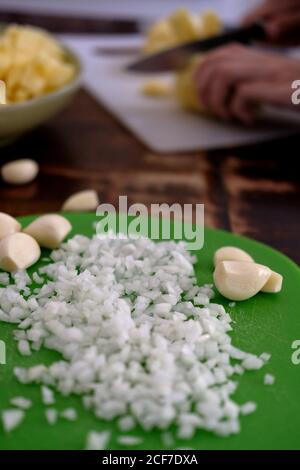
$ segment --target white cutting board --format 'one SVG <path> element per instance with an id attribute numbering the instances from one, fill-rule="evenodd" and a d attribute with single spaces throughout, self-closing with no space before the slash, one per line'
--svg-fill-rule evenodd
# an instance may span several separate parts
<path id="1" fill-rule="evenodd" d="M 142 84 L 149 79 L 154 77 L 129 73 L 125 69 L 126 64 L 135 57 L 124 54 L 124 56 L 94 55 L 95 47 L 109 47 L 113 45 L 125 48 L 139 44 L 140 38 L 130 38 L 120 43 L 120 38 L 107 39 L 89 38 L 70 38 L 66 41 L 81 54 L 85 67 L 85 85 L 94 96 L 145 144 L 154 152 L 167 153 L 213 149 L 239 146 L 267 140 L 291 132 L 291 126 L 269 124 L 259 128 L 248 129 L 238 125 L 224 123 L 184 111 L 173 98 L 153 98 L 144 96 L 140 91 Z"/>

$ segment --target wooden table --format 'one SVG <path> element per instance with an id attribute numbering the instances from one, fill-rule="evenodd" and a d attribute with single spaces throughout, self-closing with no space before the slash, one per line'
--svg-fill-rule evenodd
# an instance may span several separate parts
<path id="1" fill-rule="evenodd" d="M 16 215 L 46 212 L 59 210 L 64 199 L 77 190 L 93 188 L 98 191 L 101 202 L 117 204 L 119 195 L 127 195 L 129 203 L 138 202 L 148 206 L 152 203 L 205 203 L 206 225 L 222 228 L 260 240 L 282 251 L 300 264 L 299 234 L 300 230 L 300 186 L 297 161 L 300 144 L 300 135 L 251 147 L 212 152 L 166 155 L 155 155 L 142 145 L 84 90 L 81 90 L 69 108 L 52 121 L 26 136 L 13 145 L 0 150 L 1 162 L 24 157 L 34 158 L 40 163 L 41 172 L 37 180 L 25 187 L 11 187 L 0 183 L 0 210 Z M 53 18 L 29 18 L 5 14 L 0 17 L 0 21 L 22 20 L 41 25 L 52 30 L 84 32 L 89 28 L 89 19 L 77 20 L 70 29 L 70 21 L 60 19 L 59 23 Z M 129 22 L 121 23 L 117 29 L 115 23 L 92 20 L 93 29 L 96 25 L 99 31 L 133 31 L 137 28 Z"/>

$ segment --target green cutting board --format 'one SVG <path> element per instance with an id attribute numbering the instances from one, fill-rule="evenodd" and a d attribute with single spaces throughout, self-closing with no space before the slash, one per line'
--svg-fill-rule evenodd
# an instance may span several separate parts
<path id="1" fill-rule="evenodd" d="M 246 250 L 260 263 L 267 265 L 284 276 L 284 286 L 282 292 L 276 295 L 260 294 L 250 300 L 236 304 L 234 308 L 229 307 L 229 302 L 217 294 L 215 301 L 223 304 L 234 320 L 232 336 L 233 344 L 249 352 L 257 354 L 268 352 L 273 355 L 270 361 L 261 371 L 251 371 L 238 378 L 239 386 L 234 398 L 238 403 L 254 400 L 258 405 L 255 413 L 241 418 L 241 434 L 223 438 L 201 430 L 189 441 L 176 440 L 173 448 L 184 447 L 196 449 L 300 449 L 300 365 L 294 365 L 292 361 L 292 343 L 296 340 L 300 340 L 300 269 L 290 260 L 278 252 L 260 243 L 219 230 L 205 229 L 205 247 L 197 253 L 196 273 L 200 284 L 212 282 L 212 262 L 214 251 L 223 245 L 233 245 Z M 21 357 L 17 350 L 16 343 L 12 338 L 12 331 L 16 326 L 0 323 L 0 339 L 6 342 L 7 365 L 0 365 L 0 411 L 11 407 L 8 402 L 12 397 L 23 396 L 31 399 L 35 405 L 27 412 L 23 425 L 6 435 L 0 425 L 0 449 L 84 449 L 86 436 L 89 430 L 99 431 L 110 430 L 112 434 L 109 449 L 126 449 L 117 443 L 117 438 L 120 433 L 115 422 L 106 422 L 96 419 L 92 412 L 84 410 L 79 396 L 63 397 L 56 393 L 56 407 L 59 411 L 71 406 L 77 409 L 79 419 L 73 423 L 60 419 L 55 426 L 48 426 L 44 416 L 45 406 L 41 403 L 40 387 L 34 384 L 28 385 L 19 384 L 13 375 L 13 369 L 16 365 L 26 367 L 39 363 L 50 364 L 61 356 L 57 353 L 43 349 L 29 357 Z M 81 233 L 92 237 L 95 214 L 74 214 L 67 216 L 74 226 L 71 236 Z M 140 427 L 128 434 L 144 438 L 142 444 L 131 449 L 163 449 L 160 431 L 144 432 Z M 277 378 L 273 386 L 264 386 L 263 381 L 265 373 L 271 373 Z M 34 217 L 26 217 L 19 220 L 26 226 Z M 170 430 L 175 436 L 175 429 Z"/>

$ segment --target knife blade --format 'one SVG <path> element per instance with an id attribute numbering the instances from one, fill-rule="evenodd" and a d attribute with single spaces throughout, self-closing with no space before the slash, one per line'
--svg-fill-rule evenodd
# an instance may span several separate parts
<path id="1" fill-rule="evenodd" d="M 154 73 L 165 72 L 179 69 L 185 66 L 191 55 L 198 53 L 205 53 L 217 47 L 233 42 L 238 42 L 244 44 L 249 44 L 251 41 L 264 39 L 266 34 L 263 24 L 259 23 L 256 23 L 247 27 L 236 28 L 219 35 L 203 40 L 198 40 L 186 43 L 182 45 L 167 49 L 157 53 L 141 57 L 137 60 L 127 65 L 126 69 L 131 72 L 150 73 Z"/>

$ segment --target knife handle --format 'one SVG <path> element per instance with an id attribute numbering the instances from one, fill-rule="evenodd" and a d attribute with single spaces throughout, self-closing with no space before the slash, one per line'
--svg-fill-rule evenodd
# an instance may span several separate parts
<path id="1" fill-rule="evenodd" d="M 261 21 L 253 24 L 249 27 L 249 31 L 250 39 L 262 40 L 266 39 L 267 35 L 265 25 L 263 21 Z"/>
<path id="2" fill-rule="evenodd" d="M 230 40 L 239 42 L 243 44 L 248 44 L 254 40 L 262 40 L 266 39 L 267 35 L 264 23 L 262 22 L 256 22 L 249 26 L 236 29 L 237 28 L 230 28 L 227 33 L 227 38 L 225 43 L 230 42 Z"/>

